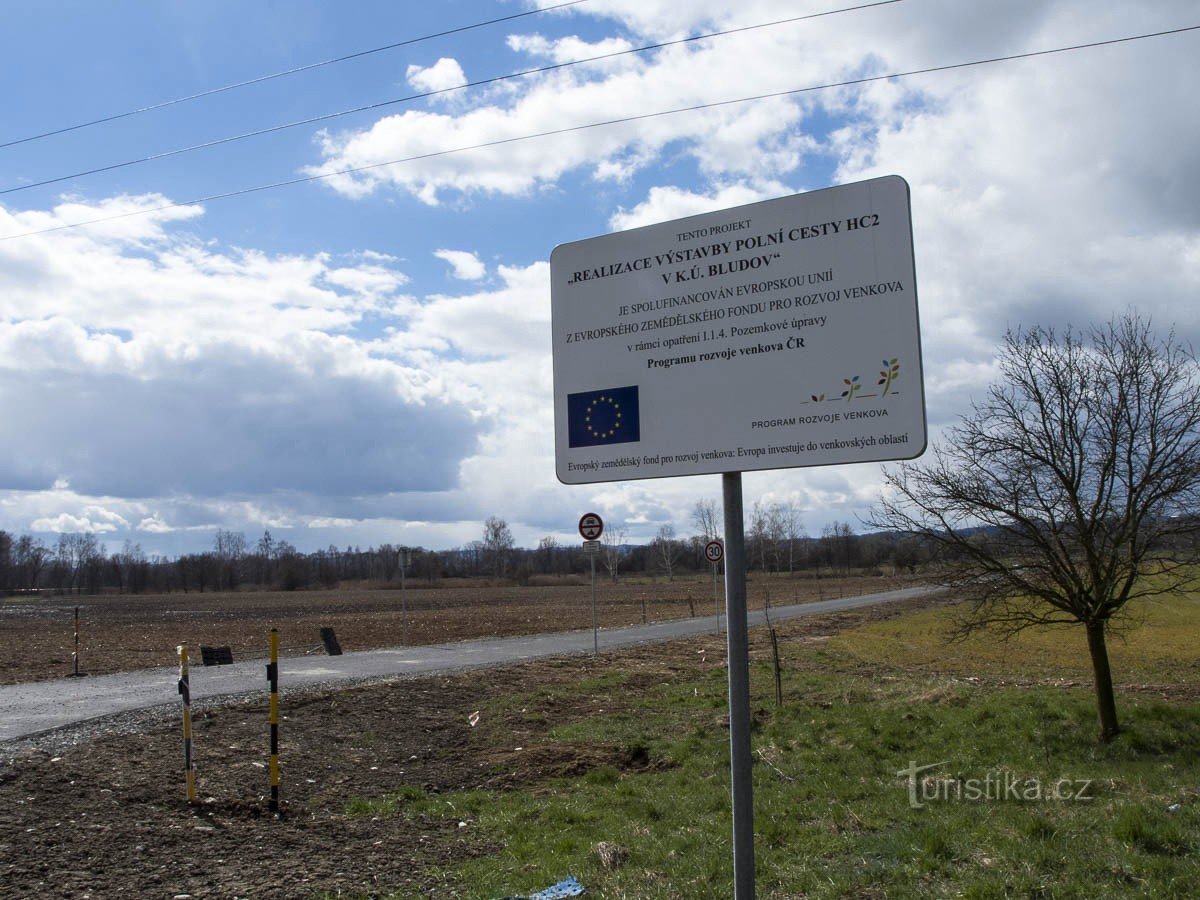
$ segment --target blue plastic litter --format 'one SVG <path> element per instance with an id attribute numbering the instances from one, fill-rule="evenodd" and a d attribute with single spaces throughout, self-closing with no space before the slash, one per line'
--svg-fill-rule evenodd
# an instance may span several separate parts
<path id="1" fill-rule="evenodd" d="M 529 900 L 557 900 L 564 898 L 580 896 L 585 893 L 585 889 L 573 876 L 568 878 L 537 893 L 530 895 Z"/>
<path id="2" fill-rule="evenodd" d="M 584 894 L 587 890 L 573 877 L 569 877 L 560 882 L 534 894 L 526 896 L 511 896 L 500 898 L 498 900 L 557 900 L 561 898 L 575 897 Z"/>

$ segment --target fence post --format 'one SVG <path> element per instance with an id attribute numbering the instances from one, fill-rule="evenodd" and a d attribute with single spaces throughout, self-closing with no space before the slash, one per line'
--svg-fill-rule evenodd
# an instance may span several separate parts
<path id="1" fill-rule="evenodd" d="M 185 777 L 187 802 L 193 805 L 196 801 L 196 795 L 192 747 L 192 727 L 190 707 L 190 690 L 187 645 L 184 643 L 176 647 L 179 659 L 179 673 L 178 691 L 181 697 L 183 706 L 183 726 Z"/>
<path id="2" fill-rule="evenodd" d="M 277 815 L 279 811 L 279 790 L 280 778 L 278 752 L 278 727 L 279 713 L 278 690 L 278 631 L 273 627 L 270 632 L 270 660 L 267 670 L 270 694 L 269 705 L 270 744 L 269 759 L 269 774 L 270 786 L 269 811 Z"/>
<path id="3" fill-rule="evenodd" d="M 72 655 L 73 663 L 73 670 L 70 674 L 71 677 L 82 677 L 83 673 L 79 672 L 80 629 L 79 620 L 79 606 L 74 606 L 74 650 Z"/>

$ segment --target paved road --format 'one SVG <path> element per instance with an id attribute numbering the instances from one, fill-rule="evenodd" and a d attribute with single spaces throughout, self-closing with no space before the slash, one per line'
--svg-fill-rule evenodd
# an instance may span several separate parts
<path id="1" fill-rule="evenodd" d="M 594 638 L 589 630 L 541 635 L 511 637 L 347 653 L 336 657 L 288 657 L 280 660 L 281 691 L 354 682 L 368 679 L 431 673 L 500 665 L 534 659 L 591 652 Z M 110 715 L 177 702 L 178 669 L 172 667 L 0 687 L 0 743 Z M 190 687 L 193 700 L 265 690 L 264 660 L 253 660 L 220 667 L 191 669 Z M 601 650 L 682 638 L 715 630 L 716 618 L 711 616 L 599 631 L 598 642 Z M 781 607 L 770 610 L 773 621 L 840 611 L 908 599 L 931 591 L 923 587 Z M 749 613 L 750 626 L 765 624 L 762 610 Z"/>

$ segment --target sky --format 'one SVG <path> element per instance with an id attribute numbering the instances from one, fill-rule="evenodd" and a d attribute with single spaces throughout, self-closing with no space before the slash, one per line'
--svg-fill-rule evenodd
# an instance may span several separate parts
<path id="1" fill-rule="evenodd" d="M 694 36 L 860 5 L 819 0 L 587 0 L 553 11 L 541 0 L 445 0 L 435 3 L 206 0 L 41 0 L 10 4 L 0 44 L 0 356 L 0 529 L 53 541 L 63 532 L 91 531 L 114 550 L 127 540 L 167 556 L 209 548 L 217 527 L 289 541 L 302 550 L 389 542 L 444 549 L 479 539 L 487 516 L 503 517 L 523 547 L 548 535 L 574 542 L 579 515 L 595 510 L 634 543 L 649 540 L 664 523 L 690 535 L 695 501 L 721 496 L 717 475 L 567 486 L 554 477 L 549 257 L 558 243 L 893 173 L 910 183 L 928 423 L 934 441 L 996 377 L 994 354 L 1006 329 L 1030 325 L 1086 327 L 1132 309 L 1200 344 L 1200 32 L 784 96 L 522 140 L 512 138 L 725 100 L 1198 25 L 1200 14 L 1189 0 L 901 0 L 458 89 L 475 81 Z M 810 535 L 838 519 L 859 530 L 881 487 L 877 464 L 747 473 L 745 503 L 794 503 Z M 32 140 L 35 136 L 348 54 L 527 12 L 522 16 Z M 352 108 L 388 105 L 86 176 L 79 173 Z M 306 177 L 304 182 L 217 200 L 203 198 Z M 103 224 L 50 229 L 120 215 Z"/>

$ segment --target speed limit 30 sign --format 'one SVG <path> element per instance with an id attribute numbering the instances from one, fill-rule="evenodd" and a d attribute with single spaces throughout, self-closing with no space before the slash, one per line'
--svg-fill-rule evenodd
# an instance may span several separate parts
<path id="1" fill-rule="evenodd" d="M 720 562 L 723 558 L 724 551 L 722 543 L 717 540 L 711 540 L 706 544 L 704 552 L 707 560 L 715 564 Z"/>

